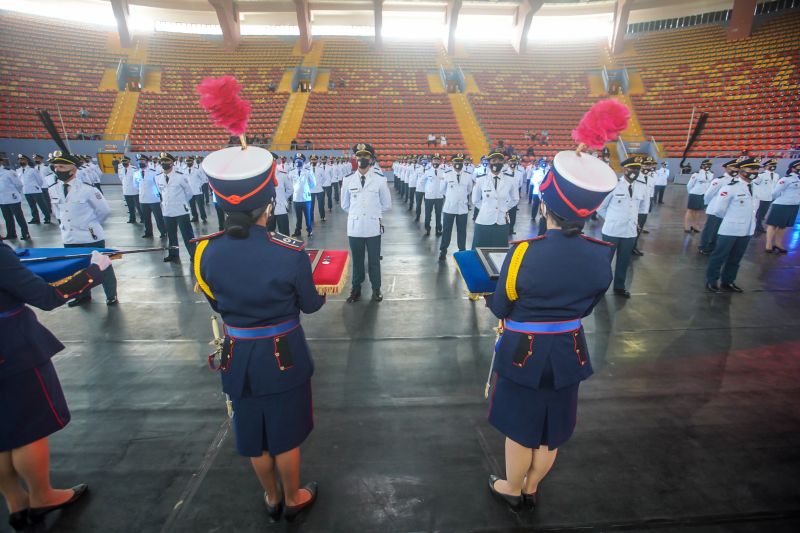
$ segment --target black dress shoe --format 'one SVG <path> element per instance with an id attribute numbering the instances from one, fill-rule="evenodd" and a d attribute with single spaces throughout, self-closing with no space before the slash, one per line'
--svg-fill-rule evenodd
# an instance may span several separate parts
<path id="1" fill-rule="evenodd" d="M 702 248 L 698 248 L 698 252 L 702 255 L 710 255 L 711 252 L 706 250 Z"/>
<path id="2" fill-rule="evenodd" d="M 53 511 L 65 508 L 73 504 L 83 495 L 88 491 L 88 484 L 81 484 L 72 488 L 73 496 L 65 502 L 58 505 L 38 508 L 29 508 L 29 518 L 31 523 L 38 523 L 42 521 L 47 514 Z"/>
<path id="3" fill-rule="evenodd" d="M 647 234 L 651 233 L 649 231 L 645 229 L 641 229 L 641 233 L 643 234 Z"/>
<path id="4" fill-rule="evenodd" d="M 639 256 L 640 257 L 644 255 L 638 248 L 634 248 L 631 253 L 635 256 Z"/>
<path id="5" fill-rule="evenodd" d="M 414 221 L 417 222 L 419 222 L 420 218 L 421 217 L 416 216 L 418 217 L 415 217 Z"/>
<path id="6" fill-rule="evenodd" d="M 264 501 L 267 512 L 273 522 L 277 522 L 279 521 L 284 510 L 284 501 L 283 497 L 275 506 L 269 504 L 267 497 L 267 493 L 264 491 Z"/>
<path id="7" fill-rule="evenodd" d="M 353 290 L 347 299 L 347 303 L 353 303 L 359 301 L 361 298 L 361 291 L 359 290 Z"/>
<path id="8" fill-rule="evenodd" d="M 720 291 L 719 287 L 715 284 L 710 283 L 706 283 L 705 287 L 708 292 L 715 293 L 719 293 Z"/>
<path id="9" fill-rule="evenodd" d="M 788 252 L 788 250 L 782 248 L 777 246 L 773 246 L 773 251 L 782 254 L 787 254 Z M 23 235 L 23 240 L 25 240 L 25 238 Z"/>
<path id="10" fill-rule="evenodd" d="M 383 296 L 380 290 L 374 290 L 371 299 L 375 302 L 380 302 L 383 300 Z"/>
<path id="11" fill-rule="evenodd" d="M 72 300 L 67 303 L 67 306 L 71 308 L 87 304 L 89 304 L 92 300 L 91 296 L 87 296 L 89 297 L 80 297 Z"/>
<path id="12" fill-rule="evenodd" d="M 143 238 L 152 238 L 153 236 L 153 234 L 148 234 L 146 233 L 141 236 Z"/>
<path id="13" fill-rule="evenodd" d="M 686 228 L 684 231 L 687 235 L 688 234 L 692 233 L 692 230 L 690 229 L 687 230 Z"/>
<path id="14" fill-rule="evenodd" d="M 180 261 L 179 257 L 175 256 L 168 256 L 163 259 L 163 262 L 180 263 Z"/>
<path id="15" fill-rule="evenodd" d="M 106 301 L 106 305 L 109 306 L 114 306 L 118 304 L 119 302 L 118 298 L 115 295 L 115 297 L 107 299 Z"/>
<path id="16" fill-rule="evenodd" d="M 430 231 L 430 229 L 426 229 L 425 237 L 426 236 L 430 236 L 431 229 Z"/>
<path id="17" fill-rule="evenodd" d="M 436 236 L 441 236 L 443 232 L 441 231 L 436 231 Z"/>
<path id="18" fill-rule="evenodd" d="M 306 485 L 303 488 L 311 494 L 311 498 L 306 502 L 300 505 L 294 506 L 285 505 L 284 517 L 287 522 L 293 522 L 299 515 L 301 513 L 310 509 L 316 501 L 318 492 L 318 486 L 316 482 L 311 482 Z"/>
<path id="19" fill-rule="evenodd" d="M 691 232 L 696 233 L 700 233 L 700 230 L 698 230 L 693 227 L 691 227 Z"/>
<path id="20" fill-rule="evenodd" d="M 446 260 L 446 253 L 443 252 L 439 254 L 438 261 L 440 262 L 445 262 Z"/>
<path id="21" fill-rule="evenodd" d="M 31 238 L 30 234 L 26 234 L 21 237 L 21 240 L 26 241 L 31 239 Z"/>
<path id="22" fill-rule="evenodd" d="M 291 235 L 291 236 L 295 238 L 297 238 L 301 236 L 301 234 L 298 230 Z"/>
<path id="23" fill-rule="evenodd" d="M 194 223 L 198 222 L 198 219 L 195 217 L 190 219 L 190 222 Z"/>
<path id="24" fill-rule="evenodd" d="M 10 513 L 8 522 L 11 527 L 16 531 L 22 531 L 26 529 L 29 524 L 28 519 L 29 510 L 27 509 L 26 509 L 12 513 Z"/>
<path id="25" fill-rule="evenodd" d="M 163 240 L 166 239 L 167 239 L 167 235 L 163 234 L 160 234 L 159 239 Z"/>
<path id="26" fill-rule="evenodd" d="M 494 475 L 489 475 L 489 489 L 493 496 L 499 500 L 507 504 L 513 511 L 517 511 L 521 510 L 523 505 L 522 496 L 512 496 L 501 493 L 496 490 L 494 486 L 497 481 L 502 479 Z"/>
<path id="27" fill-rule="evenodd" d="M 527 494 L 523 492 L 522 493 L 523 502 L 526 509 L 533 510 L 538 504 L 538 491 L 531 494 Z"/>
<path id="28" fill-rule="evenodd" d="M 722 291 L 730 292 L 743 293 L 744 291 L 743 289 L 739 287 L 734 283 L 726 284 L 728 283 L 723 283 L 719 285 Z"/>
<path id="29" fill-rule="evenodd" d="M 615 288 L 614 290 L 613 288 L 613 293 L 616 295 L 625 297 L 626 298 L 630 298 L 631 296 L 630 292 L 625 289 L 619 289 Z"/>
<path id="30" fill-rule="evenodd" d="M 135 220 L 128 220 L 127 223 L 130 224 L 135 224 Z"/>

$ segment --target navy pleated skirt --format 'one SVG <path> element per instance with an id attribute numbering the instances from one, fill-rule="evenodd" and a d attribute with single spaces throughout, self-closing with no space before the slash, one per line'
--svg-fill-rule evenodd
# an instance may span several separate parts
<path id="1" fill-rule="evenodd" d="M 792 227 L 795 224 L 800 206 L 796 205 L 782 205 L 773 203 L 770 207 L 765 224 L 780 228 Z"/>
<path id="2" fill-rule="evenodd" d="M 70 419 L 70 413 L 53 363 L 49 361 L 41 365 L 0 381 L 0 437 L 0 452 L 12 450 L 35 442 L 56 432 L 66 426 Z"/>
<path id="3" fill-rule="evenodd" d="M 234 409 L 233 424 L 236 440 L 236 447 L 239 454 L 249 457 L 259 457 L 265 452 L 275 456 L 293 449 L 301 445 L 313 429 L 313 410 L 311 384 L 310 380 L 301 385 L 281 393 L 259 396 L 248 396 L 232 399 Z"/>
<path id="4" fill-rule="evenodd" d="M 701 210 L 705 209 L 704 195 L 700 194 L 688 194 L 688 204 L 687 208 L 691 210 Z"/>
<path id="5" fill-rule="evenodd" d="M 476 223 L 474 226 L 474 232 L 473 236 L 472 249 L 479 247 L 504 247 L 508 246 L 509 230 L 508 224 L 500 224 L 485 225 Z"/>
<path id="6" fill-rule="evenodd" d="M 527 448 L 536 448 L 547 445 L 549 449 L 556 449 L 569 440 L 574 430 L 576 424 L 579 382 L 557 390 L 553 388 L 553 380 L 552 367 L 548 364 L 545 368 L 539 389 L 529 388 L 496 374 L 488 417 L 490 424 L 510 439 Z"/>

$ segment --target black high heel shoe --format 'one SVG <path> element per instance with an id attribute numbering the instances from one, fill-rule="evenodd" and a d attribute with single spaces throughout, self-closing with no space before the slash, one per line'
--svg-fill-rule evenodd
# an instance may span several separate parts
<path id="1" fill-rule="evenodd" d="M 12 513 L 10 513 L 8 522 L 11 527 L 16 531 L 22 531 L 27 528 L 29 524 L 28 519 L 29 510 L 27 509 L 26 509 Z"/>
<path id="2" fill-rule="evenodd" d="M 318 489 L 318 484 L 315 482 L 310 482 L 302 488 L 308 491 L 312 497 L 306 502 L 296 506 L 285 505 L 285 510 L 283 515 L 285 520 L 288 522 L 292 522 L 303 512 L 311 508 L 317 499 Z"/>
<path id="3" fill-rule="evenodd" d="M 38 523 L 42 521 L 47 514 L 53 511 L 65 508 L 73 504 L 88 491 L 88 484 L 81 484 L 72 488 L 73 496 L 66 501 L 60 504 L 46 507 L 34 508 L 29 508 L 28 513 L 29 519 L 31 523 Z"/>
<path id="4" fill-rule="evenodd" d="M 535 508 L 538 504 L 538 491 L 533 493 L 529 494 L 522 492 L 522 497 L 525 508 L 531 510 Z"/>
<path id="5" fill-rule="evenodd" d="M 284 510 L 284 499 L 282 496 L 278 503 L 273 506 L 269 504 L 267 497 L 267 493 L 264 491 L 264 501 L 267 512 L 272 522 L 277 522 L 279 521 Z"/>
<path id="6" fill-rule="evenodd" d="M 494 488 L 496 482 L 502 479 L 494 475 L 489 475 L 489 490 L 497 499 L 505 503 L 514 511 L 521 511 L 523 504 L 523 500 L 522 496 L 512 496 L 501 493 Z"/>

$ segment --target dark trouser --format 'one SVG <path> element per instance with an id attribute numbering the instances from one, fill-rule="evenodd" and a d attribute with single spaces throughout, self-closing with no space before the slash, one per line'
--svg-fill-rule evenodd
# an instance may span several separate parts
<path id="1" fill-rule="evenodd" d="M 141 217 L 145 227 L 145 235 L 149 236 L 153 234 L 152 218 L 155 218 L 156 225 L 161 235 L 166 235 L 166 229 L 161 207 L 161 203 L 139 203 L 142 213 Z"/>
<path id="2" fill-rule="evenodd" d="M 325 219 L 325 194 L 323 189 L 323 192 L 316 192 L 312 193 L 311 210 L 311 221 L 313 222 L 315 218 L 314 215 L 315 204 L 318 210 L 320 218 L 323 220 Z"/>
<path id="3" fill-rule="evenodd" d="M 636 238 L 632 237 L 626 238 L 614 237 L 602 234 L 602 239 L 607 242 L 615 244 L 614 253 L 617 255 L 615 268 L 613 285 L 614 289 L 625 289 L 625 285 L 628 267 L 629 266 Z"/>
<path id="4" fill-rule="evenodd" d="M 2 211 L 6 227 L 6 234 L 5 238 L 9 239 L 17 237 L 16 224 L 15 226 L 14 219 L 19 224 L 21 231 L 21 236 L 26 237 L 29 233 L 27 223 L 25 220 L 21 205 L 21 202 L 11 204 L 6 204 L 0 205 L 0 211 Z"/>
<path id="5" fill-rule="evenodd" d="M 329 210 L 332 210 L 333 202 L 333 195 L 332 197 L 333 187 L 331 186 L 326 186 L 328 187 L 323 187 L 324 193 L 324 197 L 328 198 L 327 199 L 327 205 Z"/>
<path id="6" fill-rule="evenodd" d="M 138 195 L 124 195 L 124 199 L 128 210 L 129 218 L 129 222 L 136 222 L 136 213 L 138 212 L 140 220 L 143 220 L 143 213 L 140 204 Z"/>
<path id="7" fill-rule="evenodd" d="M 721 284 L 731 284 L 735 282 L 742 257 L 746 251 L 751 236 L 743 236 L 739 237 L 735 236 L 719 235 L 717 244 L 709 260 L 706 276 L 706 279 L 709 284 L 715 284 L 720 277 L 721 272 Z"/>
<path id="8" fill-rule="evenodd" d="M 667 186 L 656 185 L 655 188 L 655 193 L 654 197 L 656 200 L 658 204 L 663 204 L 663 199 L 666 187 Z"/>
<path id="9" fill-rule="evenodd" d="M 641 234 L 641 230 L 643 229 L 648 217 L 648 214 L 639 213 L 637 218 L 639 231 L 638 229 L 634 244 L 634 249 L 638 249 L 639 238 Z"/>
<path id="10" fill-rule="evenodd" d="M 541 203 L 541 199 L 538 195 L 534 195 L 532 199 L 532 212 L 531 210 L 532 221 L 536 222 L 536 219 L 539 214 L 539 208 Z"/>
<path id="11" fill-rule="evenodd" d="M 713 215 L 709 215 L 701 234 L 699 249 L 702 251 L 710 253 L 715 247 L 717 241 L 719 228 L 722 222 L 722 219 Z"/>
<path id="12" fill-rule="evenodd" d="M 44 201 L 47 206 L 50 213 L 52 213 L 52 209 L 51 200 L 49 193 L 49 188 L 44 188 L 41 193 L 43 197 Z"/>
<path id="13" fill-rule="evenodd" d="M 408 194 L 409 200 L 410 201 L 408 210 L 410 211 L 413 209 L 416 196 L 416 188 L 414 187 L 410 187 L 409 190 Z"/>
<path id="14" fill-rule="evenodd" d="M 45 222 L 50 221 L 50 210 L 41 192 L 37 193 L 25 194 L 26 199 L 30 209 L 33 221 L 37 223 L 40 221 L 39 213 L 39 209 L 41 209 Z"/>
<path id="15" fill-rule="evenodd" d="M 206 221 L 207 217 L 204 205 L 202 193 L 197 195 L 194 195 L 190 201 L 190 205 L 192 220 L 197 220 L 199 210 L 200 218 L 204 221 Z"/>
<path id="16" fill-rule="evenodd" d="M 294 207 L 296 219 L 295 230 L 295 235 L 300 234 L 302 227 L 302 220 L 305 216 L 306 228 L 308 232 L 312 232 L 312 207 L 311 202 L 307 201 L 301 202 L 294 202 Z"/>
<path id="17" fill-rule="evenodd" d="M 509 235 L 514 234 L 514 228 L 517 216 L 518 206 L 515 206 L 508 210 L 509 220 Z"/>
<path id="18" fill-rule="evenodd" d="M 460 252 L 466 250 L 466 235 L 468 214 L 459 214 L 443 213 L 443 232 L 440 246 L 440 250 L 442 254 L 446 253 L 451 241 L 451 236 L 454 222 L 455 222 L 457 233 L 457 245 Z"/>
<path id="19" fill-rule="evenodd" d="M 215 211 L 217 216 L 218 222 L 218 227 L 220 231 L 224 230 L 226 215 L 223 209 L 216 203 L 214 203 Z"/>
<path id="20" fill-rule="evenodd" d="M 210 187 L 208 183 L 204 183 L 201 187 L 202 193 L 204 200 L 205 204 L 208 205 L 210 204 Z"/>
<path id="21" fill-rule="evenodd" d="M 272 216 L 268 222 L 267 229 L 274 232 L 277 228 L 278 233 L 285 235 L 289 235 L 289 218 L 288 213 L 284 213 L 286 214 L 281 214 Z"/>
<path id="22" fill-rule="evenodd" d="M 109 266 L 104 272 L 103 282 L 102 283 L 106 299 L 109 300 L 116 298 L 117 294 L 117 280 L 114 271 L 113 266 Z M 105 240 L 101 240 L 91 243 L 69 244 L 64 245 L 65 248 L 105 248 Z M 87 291 L 77 300 L 87 300 L 91 298 L 91 291 Z"/>
<path id="23" fill-rule="evenodd" d="M 356 237 L 348 237 L 353 263 L 352 290 L 359 291 L 361 286 L 365 279 L 364 263 L 365 261 L 365 251 L 367 257 L 369 278 L 373 291 L 379 290 L 381 286 L 381 268 L 380 264 L 381 242 L 381 235 L 366 238 Z"/>
<path id="24" fill-rule="evenodd" d="M 416 208 L 415 212 L 417 220 L 420 218 L 421 212 L 424 196 L 424 191 L 415 191 Z"/>
<path id="25" fill-rule="evenodd" d="M 764 231 L 763 222 L 766 215 L 771 205 L 772 201 L 760 201 L 759 206 L 757 210 L 756 217 L 756 228 L 761 231 Z"/>
<path id="26" fill-rule="evenodd" d="M 334 198 L 337 203 L 340 201 L 340 187 L 341 183 L 339 182 L 334 182 L 332 186 L 333 186 Z"/>
<path id="27" fill-rule="evenodd" d="M 179 228 L 184 242 L 191 259 L 193 260 L 196 244 L 189 241 L 194 238 L 194 234 L 188 214 L 175 217 L 165 216 L 164 219 L 167 231 L 168 239 L 168 244 L 170 247 L 168 254 L 171 257 L 179 257 L 178 240 L 178 230 Z"/>
<path id="28" fill-rule="evenodd" d="M 426 198 L 424 202 L 425 204 L 425 220 L 424 224 L 427 231 L 431 229 L 431 217 L 432 211 L 435 211 L 436 221 L 435 220 L 436 232 L 439 233 L 442 231 L 442 211 L 444 199 L 443 198 L 431 199 Z"/>

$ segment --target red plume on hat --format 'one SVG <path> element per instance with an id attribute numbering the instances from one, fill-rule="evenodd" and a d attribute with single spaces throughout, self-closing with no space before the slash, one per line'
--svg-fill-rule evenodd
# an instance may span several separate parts
<path id="1" fill-rule="evenodd" d="M 584 116 L 578 126 L 572 132 L 572 138 L 580 144 L 595 149 L 602 149 L 606 142 L 616 139 L 621 132 L 627 128 L 631 113 L 625 105 L 613 99 L 607 99 L 596 102 Z M 578 151 L 583 151 L 579 146 Z"/>
<path id="2" fill-rule="evenodd" d="M 195 89 L 200 95 L 199 104 L 208 112 L 214 124 L 228 130 L 232 135 L 243 136 L 246 130 L 251 110 L 250 102 L 241 98 L 239 94 L 242 88 L 234 76 L 222 76 L 220 77 L 206 77 Z"/>

